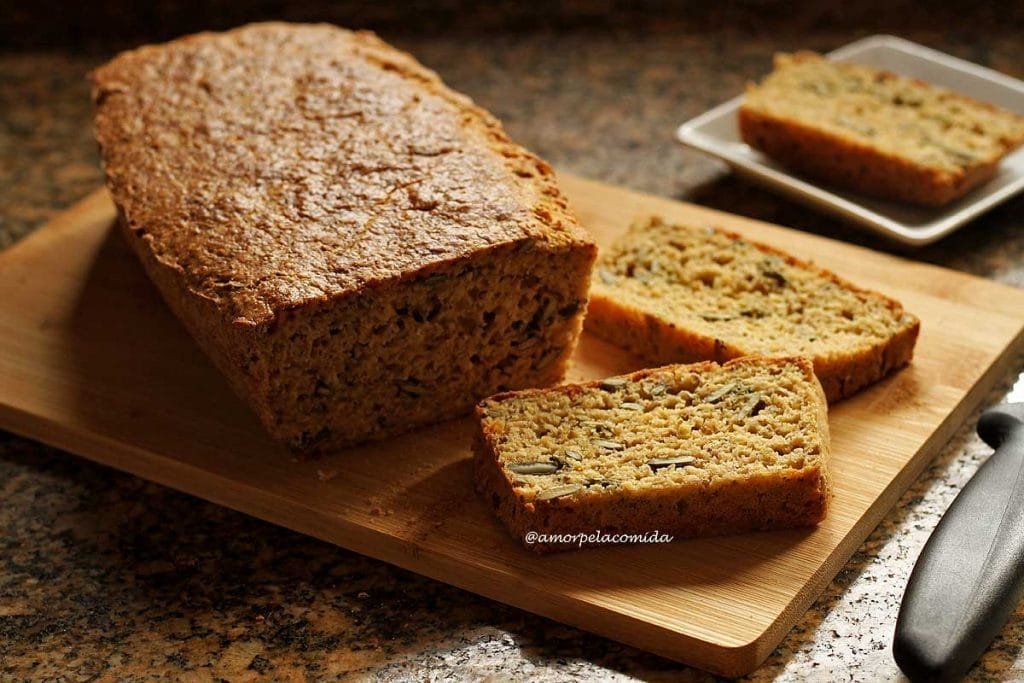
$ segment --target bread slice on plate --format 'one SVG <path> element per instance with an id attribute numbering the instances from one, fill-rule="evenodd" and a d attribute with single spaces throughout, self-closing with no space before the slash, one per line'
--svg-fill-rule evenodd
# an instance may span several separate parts
<path id="1" fill-rule="evenodd" d="M 534 551 L 543 552 L 615 542 L 626 543 L 723 534 L 814 525 L 825 516 L 830 492 L 827 405 L 809 360 L 801 358 L 741 358 L 720 365 L 713 362 L 662 367 L 600 381 L 500 394 L 480 402 L 476 412 L 475 470 L 478 489 L 513 535 Z"/>
<path id="2" fill-rule="evenodd" d="M 741 139 L 784 165 L 824 181 L 865 194 L 928 206 L 945 205 L 995 175 L 1000 160 L 1024 142 L 1024 117 L 923 82 L 865 66 L 831 61 L 811 52 L 776 55 L 773 72 L 759 85 L 750 85 L 739 112 Z"/>
<path id="3" fill-rule="evenodd" d="M 120 212 L 123 233 L 167 303 L 258 416 L 271 436 L 302 452 L 330 450 L 385 437 L 471 411 L 478 400 L 497 391 L 560 381 L 581 329 L 596 246 L 570 212 L 549 165 L 510 140 L 498 120 L 443 84 L 436 74 L 373 35 L 320 24 L 261 23 L 221 33 L 204 33 L 123 53 L 92 73 L 95 125 L 110 193 Z"/>
<path id="4" fill-rule="evenodd" d="M 637 222 L 610 249 L 602 252 L 592 285 L 590 309 L 585 323 L 588 331 L 659 364 L 705 360 L 722 361 L 746 355 L 781 356 L 798 355 L 810 357 L 830 403 L 846 397 L 910 362 L 919 329 L 919 319 L 905 312 L 900 302 L 858 287 L 829 272 L 773 248 L 720 229 L 672 224 L 655 217 Z"/>

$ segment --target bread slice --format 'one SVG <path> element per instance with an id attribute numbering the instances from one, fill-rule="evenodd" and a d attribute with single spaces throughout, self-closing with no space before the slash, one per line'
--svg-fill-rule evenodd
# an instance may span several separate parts
<path id="1" fill-rule="evenodd" d="M 596 248 L 570 212 L 549 165 L 511 141 L 493 117 L 444 85 L 436 74 L 374 36 L 325 25 L 266 23 L 220 33 L 205 33 L 124 53 L 92 74 L 96 132 L 111 194 L 121 213 L 123 232 L 165 300 L 274 437 L 303 452 L 329 450 L 387 436 L 471 411 L 477 400 L 500 390 L 549 384 L 560 380 L 581 328 Z"/>
<path id="2" fill-rule="evenodd" d="M 831 61 L 811 52 L 775 55 L 774 71 L 759 84 L 749 86 L 738 116 L 742 140 L 785 165 L 819 179 L 861 193 L 928 206 L 942 206 L 993 176 L 1001 159 L 1024 142 L 1024 117 L 923 82 L 865 66 Z"/>
<path id="3" fill-rule="evenodd" d="M 721 365 L 712 362 L 661 367 L 601 381 L 501 394 L 482 401 L 476 411 L 479 427 L 474 451 L 478 489 L 516 538 L 540 553 L 603 542 L 588 534 L 665 534 L 679 538 L 812 525 L 824 518 L 829 500 L 829 439 L 826 402 L 809 360 L 801 358 L 740 358 Z M 557 538 L 527 539 L 528 531 Z"/>
<path id="4" fill-rule="evenodd" d="M 747 355 L 781 356 L 798 355 L 810 357 L 830 403 L 848 396 L 910 361 L 919 328 L 919 320 L 904 311 L 899 302 L 855 286 L 828 272 L 767 246 L 751 242 L 734 233 L 708 227 L 673 225 L 655 217 L 635 223 L 599 260 L 586 325 L 588 331 L 659 364 L 703 360 L 721 361 Z"/>

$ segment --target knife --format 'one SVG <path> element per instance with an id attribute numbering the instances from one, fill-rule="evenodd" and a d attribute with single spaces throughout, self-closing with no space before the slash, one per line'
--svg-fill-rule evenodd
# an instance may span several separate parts
<path id="1" fill-rule="evenodd" d="M 995 450 L 951 504 L 924 547 L 911 574 L 898 615 L 893 644 L 893 655 L 899 667 L 912 681 L 951 681 L 959 679 L 981 655 L 1012 613 L 1024 591 L 1024 402 L 991 407 L 981 415 L 977 429 L 982 439 Z"/>

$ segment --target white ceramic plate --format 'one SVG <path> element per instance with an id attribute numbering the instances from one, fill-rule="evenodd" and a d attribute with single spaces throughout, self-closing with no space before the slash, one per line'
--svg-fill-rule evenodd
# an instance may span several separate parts
<path id="1" fill-rule="evenodd" d="M 739 96 L 681 125 L 677 132 L 678 140 L 688 146 L 722 159 L 739 173 L 753 178 L 806 203 L 828 211 L 906 244 L 920 246 L 936 241 L 985 211 L 1006 200 L 1024 188 L 1024 147 L 1005 158 L 995 176 L 960 199 L 940 209 L 930 209 L 870 198 L 847 191 L 819 186 L 808 180 L 792 174 L 756 150 L 743 143 L 739 136 L 737 112 L 743 96 Z M 897 37 L 878 35 L 859 40 L 828 54 L 831 59 L 855 62 L 918 78 L 1024 115 L 1024 82 L 991 70 Z"/>

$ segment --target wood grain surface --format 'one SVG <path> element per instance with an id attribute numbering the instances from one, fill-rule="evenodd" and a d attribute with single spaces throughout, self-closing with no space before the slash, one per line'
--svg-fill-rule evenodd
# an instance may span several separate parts
<path id="1" fill-rule="evenodd" d="M 266 439 L 257 422 L 168 311 L 113 228 L 114 209 L 104 191 L 96 192 L 0 256 L 0 427 L 481 594 L 677 660 L 730 676 L 751 671 L 767 656 L 999 376 L 1024 338 L 1024 291 L 788 229 L 564 175 L 562 184 L 581 220 L 604 245 L 639 215 L 657 213 L 676 220 L 720 225 L 784 249 L 897 298 L 923 322 L 914 365 L 831 410 L 836 498 L 829 519 L 817 529 L 753 534 L 648 546 L 609 547 L 537 558 L 511 539 L 473 492 L 469 462 L 470 424 L 463 419 L 313 461 L 298 461 Z M 642 367 L 637 358 L 586 335 L 574 359 L 572 378 L 605 376 Z"/>

